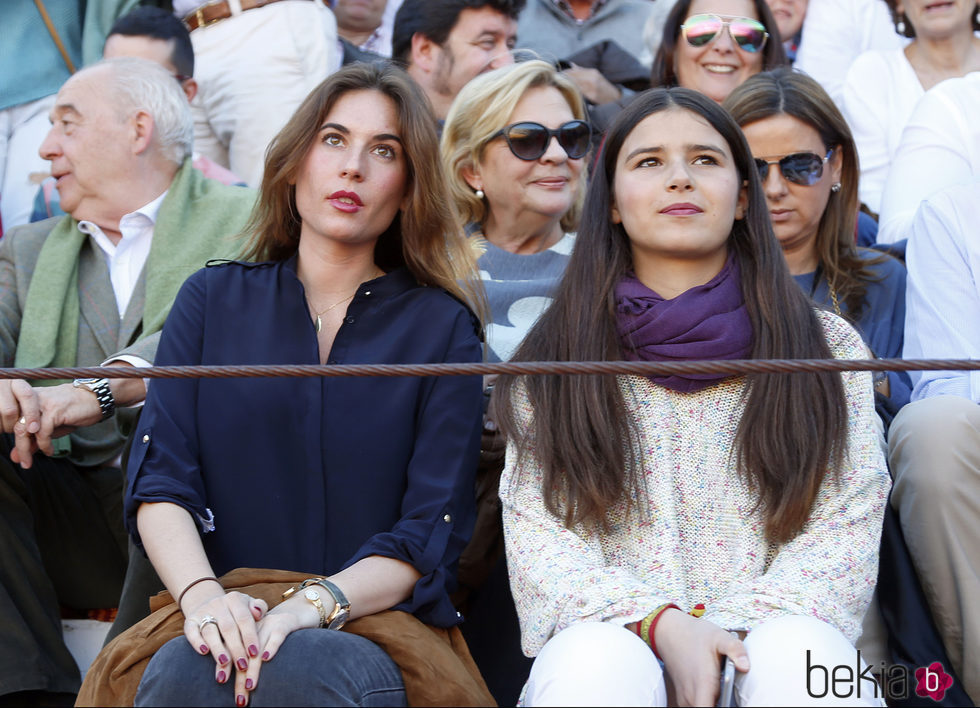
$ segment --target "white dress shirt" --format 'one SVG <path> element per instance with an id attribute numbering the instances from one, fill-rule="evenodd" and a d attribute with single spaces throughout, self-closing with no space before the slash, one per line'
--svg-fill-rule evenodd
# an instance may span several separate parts
<path id="1" fill-rule="evenodd" d="M 906 256 L 908 268 L 904 358 L 980 359 L 980 180 L 948 188 L 923 202 L 913 220 Z M 957 395 L 980 403 L 980 371 L 923 371 L 911 373 L 914 385 L 912 401 L 938 395 Z"/>
<path id="2" fill-rule="evenodd" d="M 88 235 L 104 253 L 120 318 L 124 316 L 136 284 L 149 254 L 155 222 L 162 202 L 168 190 L 143 207 L 125 215 L 120 219 L 119 230 L 122 237 L 118 244 L 113 244 L 99 226 L 89 221 L 79 221 L 79 230 Z"/>
<path id="3" fill-rule="evenodd" d="M 123 216 L 120 221 L 119 229 L 122 237 L 118 244 L 114 244 L 99 226 L 89 221 L 79 221 L 79 230 L 88 235 L 97 246 L 103 251 L 108 269 L 120 319 L 125 315 L 126 310 L 149 254 L 155 224 L 160 207 L 169 189 L 154 200 L 137 210 Z M 134 366 L 143 367 L 150 366 L 150 361 L 131 355 L 121 355 L 105 361 L 103 366 L 112 361 L 122 360 Z"/>
<path id="4" fill-rule="evenodd" d="M 980 175 L 980 71 L 962 77 L 947 80 L 935 86 L 920 99 L 904 129 L 887 177 L 882 198 L 877 240 L 881 243 L 892 243 L 910 236 L 910 227 L 920 202 L 948 186 L 968 182 Z"/>

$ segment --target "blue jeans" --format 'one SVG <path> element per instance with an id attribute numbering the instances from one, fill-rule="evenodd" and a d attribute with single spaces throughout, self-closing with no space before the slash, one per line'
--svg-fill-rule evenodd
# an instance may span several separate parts
<path id="1" fill-rule="evenodd" d="M 289 635 L 274 658 L 262 667 L 257 687 L 250 695 L 250 706 L 406 706 L 406 698 L 400 670 L 391 658 L 378 646 L 365 638 L 345 632 L 320 629 L 303 629 Z M 209 655 L 202 656 L 193 650 L 182 635 L 165 644 L 151 660 L 144 674 L 135 699 L 135 706 L 235 706 L 233 678 L 223 685 L 215 682 L 215 660 Z"/>

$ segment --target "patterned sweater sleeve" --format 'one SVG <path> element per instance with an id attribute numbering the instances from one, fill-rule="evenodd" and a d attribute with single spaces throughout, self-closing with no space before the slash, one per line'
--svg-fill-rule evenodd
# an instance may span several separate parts
<path id="1" fill-rule="evenodd" d="M 722 627 L 752 627 L 768 619 L 790 614 L 815 617 L 836 627 L 853 643 L 860 634 L 862 621 L 876 583 L 880 536 L 890 480 L 879 441 L 870 372 L 848 372 L 842 374 L 848 411 L 848 444 L 838 484 L 828 477 L 818 494 L 810 518 L 797 536 L 779 549 L 765 573 L 739 584 L 732 593 L 710 604 L 704 617 Z M 832 314 L 819 312 L 829 345 L 836 358 L 867 359 L 866 348 L 859 336 L 850 326 Z"/>
<path id="2" fill-rule="evenodd" d="M 598 535 L 576 527 L 569 529 L 545 508 L 542 490 L 542 469 L 537 459 L 533 442 L 529 442 L 520 457 L 513 442 L 508 445 L 506 466 L 502 474 L 500 488 L 507 557 L 512 591 L 520 620 L 523 652 L 528 656 L 535 656 L 552 636 L 571 625 L 584 621 L 607 621 L 624 625 L 641 619 L 669 599 L 652 595 L 648 586 L 626 568 L 606 564 Z M 518 391 L 514 402 L 521 429 L 530 430 L 533 418 L 531 407 L 523 391 Z"/>

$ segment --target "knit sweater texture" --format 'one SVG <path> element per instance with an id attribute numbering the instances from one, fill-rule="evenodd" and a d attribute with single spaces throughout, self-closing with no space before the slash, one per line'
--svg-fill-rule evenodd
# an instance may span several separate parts
<path id="1" fill-rule="evenodd" d="M 881 525 L 890 483 L 877 432 L 871 376 L 868 372 L 842 373 L 848 413 L 848 443 L 837 483 L 828 475 L 819 491 L 809 519 L 797 537 L 778 547 L 766 542 L 762 513 L 753 510 L 757 499 L 738 476 L 731 451 L 744 405 L 745 379 L 737 376 L 695 393 L 676 393 L 639 376 L 619 377 L 628 412 L 636 419 L 642 453 L 645 494 L 641 504 L 621 502 L 608 511 L 609 532 L 602 534 L 579 527 L 568 529 L 543 506 L 542 472 L 531 440 L 520 459 L 513 443 L 509 445 L 500 487 L 511 586 L 520 620 L 524 653 L 534 657 L 554 634 L 579 621 L 606 621 L 624 625 L 641 619 L 663 603 L 674 602 L 687 612 L 700 602 L 706 604 L 704 619 L 724 628 L 751 627 L 783 615 L 813 616 L 839 629 L 852 643 L 857 637 L 876 582 Z M 867 359 L 867 349 L 852 327 L 832 313 L 817 312 L 835 358 Z M 535 415 L 523 391 L 515 399 L 519 428 L 529 430 Z"/>

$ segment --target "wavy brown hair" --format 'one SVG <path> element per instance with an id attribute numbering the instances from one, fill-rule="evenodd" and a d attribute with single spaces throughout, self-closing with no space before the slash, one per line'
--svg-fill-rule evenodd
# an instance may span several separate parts
<path id="1" fill-rule="evenodd" d="M 677 45 L 681 38 L 681 27 L 687 18 L 692 0 L 678 0 L 665 19 L 662 40 L 652 66 L 651 86 L 670 87 L 678 85 L 675 67 Z M 769 36 L 763 51 L 763 71 L 788 65 L 789 61 L 786 56 L 776 22 L 766 0 L 753 0 L 756 12 Z"/>
<path id="2" fill-rule="evenodd" d="M 664 110 L 685 110 L 704 118 L 728 143 L 738 171 L 747 188 L 748 204 L 745 217 L 734 222 L 728 244 L 741 268 L 741 288 L 753 330 L 752 358 L 828 358 L 832 357 L 812 305 L 791 276 L 770 225 L 766 201 L 749 148 L 736 123 L 717 103 L 693 90 L 674 88 L 649 90 L 636 98 L 618 117 L 608 132 L 587 197 L 575 247 L 554 301 L 522 343 L 512 361 L 570 361 L 621 360 L 625 359 L 618 333 L 614 291 L 617 284 L 633 266 L 630 240 L 622 225 L 611 222 L 612 187 L 621 148 L 628 135 L 645 117 Z M 638 447 L 637 426 L 627 408 L 617 377 L 609 376 L 544 376 L 523 378 L 500 377 L 494 395 L 494 415 L 504 433 L 523 451 L 532 441 L 544 473 L 543 494 L 546 507 L 569 527 L 579 524 L 606 528 L 607 509 L 621 500 L 642 499 L 642 454 Z M 768 540 L 783 544 L 801 531 L 829 469 L 836 478 L 847 442 L 847 409 L 839 373 L 804 374 L 755 374 L 748 376 L 744 408 L 735 438 L 733 454 L 740 478 L 757 494 Z M 534 412 L 533 425 L 522 428 L 513 409 L 517 384 L 525 388 Z"/>
<path id="3" fill-rule="evenodd" d="M 246 230 L 250 237 L 244 258 L 258 261 L 279 261 L 288 259 L 297 251 L 301 228 L 301 220 L 296 207 L 295 180 L 323 122 L 339 98 L 350 91 L 372 90 L 390 98 L 396 106 L 400 136 L 406 158 L 408 204 L 380 236 L 375 247 L 375 262 L 386 271 L 405 266 L 420 284 L 443 288 L 482 315 L 487 311 L 482 286 L 476 274 L 475 253 L 458 229 L 456 213 L 446 185 L 439 153 L 436 123 L 425 95 L 405 72 L 389 64 L 357 63 L 344 67 L 329 77 L 310 93 L 267 149 L 264 174 L 259 196 Z"/>
<path id="4" fill-rule="evenodd" d="M 866 257 L 875 252 L 855 247 L 855 230 L 859 203 L 858 188 L 860 171 L 857 149 L 847 122 L 825 90 L 811 77 L 791 69 L 783 68 L 751 77 L 733 91 L 722 105 L 741 127 L 777 115 L 788 115 L 812 127 L 820 136 L 826 150 L 839 149 L 842 156 L 841 189 L 837 192 L 831 192 L 819 224 L 815 244 L 819 264 L 830 288 L 837 293 L 847 306 L 845 315 L 853 324 L 859 320 L 866 305 L 866 283 L 879 279 L 871 267 L 889 258 L 883 254 Z"/>

